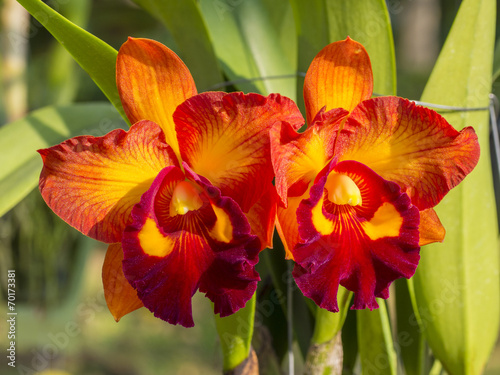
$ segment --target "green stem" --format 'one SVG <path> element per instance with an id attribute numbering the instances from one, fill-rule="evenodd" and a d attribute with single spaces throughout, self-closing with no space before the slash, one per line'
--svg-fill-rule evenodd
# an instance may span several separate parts
<path id="1" fill-rule="evenodd" d="M 314 332 L 312 339 L 312 344 L 322 344 L 331 341 L 341 329 L 344 323 L 347 313 L 352 295 L 353 293 L 340 286 L 339 289 L 337 298 L 339 306 L 339 313 L 334 313 L 318 307 L 316 313 L 316 320 Z"/>
<path id="2" fill-rule="evenodd" d="M 341 375 L 343 366 L 343 350 L 341 337 L 341 333 L 339 331 L 334 338 L 327 342 L 320 344 L 311 344 L 307 356 L 304 373 L 307 375 Z"/>
<path id="3" fill-rule="evenodd" d="M 306 360 L 305 369 L 305 373 L 309 375 L 342 374 L 343 350 L 341 336 L 341 330 L 345 320 L 352 294 L 353 293 L 340 286 L 337 298 L 339 306 L 339 313 L 334 313 L 318 307 L 316 311 L 316 321 L 313 335 Z"/>
<path id="4" fill-rule="evenodd" d="M 223 356 L 223 368 L 225 372 L 229 372 L 235 369 L 247 359 L 251 353 L 251 343 L 254 327 L 254 321 L 256 301 L 255 293 L 252 298 L 247 302 L 246 306 L 230 316 L 222 318 L 216 314 L 215 317 L 216 328 L 220 338 L 221 345 Z"/>

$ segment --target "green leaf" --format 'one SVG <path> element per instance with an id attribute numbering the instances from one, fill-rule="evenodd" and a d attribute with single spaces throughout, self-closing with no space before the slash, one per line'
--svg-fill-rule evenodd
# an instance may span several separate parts
<path id="1" fill-rule="evenodd" d="M 290 20 L 291 12 L 287 11 L 282 12 L 281 22 L 276 22 L 280 15 L 269 10 L 273 7 L 271 2 L 263 0 L 249 0 L 233 4 L 220 1 L 200 0 L 200 6 L 214 43 L 216 53 L 220 61 L 226 76 L 232 81 L 237 88 L 247 92 L 251 91 L 263 94 L 278 93 L 294 99 L 296 82 L 296 61 L 289 61 L 289 56 L 295 56 L 285 47 L 288 43 L 289 48 L 294 48 L 293 33 L 284 33 L 281 28 L 277 28 L 277 24 L 283 26 L 286 31 L 292 24 Z M 288 77 L 278 79 L 265 77 L 275 77 L 284 75 Z M 256 78 L 267 78 L 263 80 L 249 81 Z M 283 6 L 282 2 L 274 7 Z"/>
<path id="2" fill-rule="evenodd" d="M 2 168 L 0 172 L 0 216 L 5 213 L 29 193 L 37 184 L 42 165 L 42 161 L 36 150 L 51 146 L 76 135 L 87 134 L 101 136 L 118 127 L 123 127 L 124 123 L 120 119 L 119 115 L 109 103 L 92 103 L 90 104 L 77 104 L 57 107 L 51 106 L 37 110 L 25 117 L 0 128 L 0 164 Z"/>
<path id="3" fill-rule="evenodd" d="M 371 60 L 374 78 L 374 93 L 393 96 L 396 92 L 396 76 L 395 57 L 392 31 L 388 11 L 384 0 L 361 0 L 355 1 L 333 0 L 312 0 L 307 2 L 299 0 L 290 0 L 294 13 L 298 38 L 298 48 L 299 52 L 298 65 L 299 71 L 306 72 L 311 62 L 318 52 L 329 43 L 344 39 L 348 36 L 363 44 L 367 51 Z M 302 94 L 303 78 L 298 83 L 297 91 Z M 303 100 L 299 94 L 299 103 L 303 106 Z"/>
<path id="4" fill-rule="evenodd" d="M 311 0 L 306 2 L 299 0 L 290 0 L 293 10 L 296 26 L 296 30 L 298 41 L 298 69 L 305 74 L 312 60 L 320 50 L 331 42 L 329 31 L 329 24 L 326 6 L 326 0 Z M 303 83 L 302 81 L 299 86 L 302 87 Z"/>
<path id="5" fill-rule="evenodd" d="M 21 5 L 58 40 L 88 74 L 115 107 L 128 124 L 128 120 L 123 110 L 116 86 L 116 81 L 115 77 L 116 65 L 117 51 L 102 40 L 82 29 L 65 18 L 48 6 L 39 0 L 17 0 Z"/>
<path id="6" fill-rule="evenodd" d="M 500 76 L 500 39 L 499 39 L 496 44 L 494 56 L 493 69 L 493 82 L 495 82 Z"/>
<path id="7" fill-rule="evenodd" d="M 399 353 L 407 375 L 420 375 L 424 374 L 425 362 L 425 343 L 423 335 L 418 324 L 418 320 L 412 308 L 412 303 L 408 287 L 408 280 L 404 279 L 399 279 L 395 281 L 396 293 L 396 305 L 397 327 L 397 338 L 395 345 Z"/>
<path id="8" fill-rule="evenodd" d="M 354 368 L 355 368 L 358 356 L 357 328 L 357 315 L 355 310 L 351 310 L 346 314 L 346 318 L 341 332 L 342 340 L 342 344 L 344 353 L 343 358 L 343 369 L 344 373 L 349 374 L 354 374 Z"/>
<path id="9" fill-rule="evenodd" d="M 446 119 L 457 129 L 472 125 L 477 132 L 481 149 L 481 156 L 476 169 L 435 208 L 447 232 L 444 244 L 432 244 L 422 248 L 420 264 L 413 280 L 416 305 L 422 329 L 435 356 L 440 360 L 447 371 L 453 374 L 478 374 L 482 372 L 497 337 L 499 321 L 499 271 L 498 232 L 489 147 L 488 111 L 458 112 L 444 114 Z M 466 0 L 462 3 L 452 28 L 422 96 L 422 101 L 453 106 L 468 107 L 487 107 L 491 85 L 495 24 L 495 0 Z"/>
<path id="10" fill-rule="evenodd" d="M 281 306 L 285 321 L 291 314 L 293 334 L 304 359 L 305 358 L 313 335 L 314 317 L 316 306 L 313 301 L 305 297 L 295 283 L 292 275 L 293 261 L 289 260 L 285 260 L 285 250 L 276 232 L 275 233 L 273 243 L 273 249 L 262 252 L 262 258 L 271 278 Z M 282 347 L 288 348 L 288 339 L 287 334 L 273 338 L 273 345 L 280 346 L 276 349 L 278 354 L 285 354 L 278 350 Z M 291 297 L 291 311 L 289 311 L 290 299 Z M 288 283 L 293 283 L 290 287 Z M 291 294 L 289 288 L 291 287 Z"/>
<path id="11" fill-rule="evenodd" d="M 371 60 L 374 78 L 374 92 L 383 95 L 396 95 L 396 69 L 394 45 L 391 24 L 385 0 L 367 0 L 349 1 L 337 0 L 335 1 L 327 1 L 326 9 L 328 15 L 330 39 L 332 41 L 345 39 L 348 36 L 362 44 L 366 48 Z"/>
<path id="12" fill-rule="evenodd" d="M 366 310 L 361 310 L 357 311 L 357 330 L 358 342 L 362 374 L 367 374 L 374 375 L 378 374 L 387 375 L 395 375 L 397 367 L 397 359 L 393 344 L 390 325 L 385 302 L 384 300 L 378 299 L 379 308 L 372 311 Z"/>
<path id="13" fill-rule="evenodd" d="M 76 63 L 72 56 L 68 53 L 63 45 L 54 41 L 53 46 L 51 46 L 50 55 L 47 72 L 47 79 L 45 83 L 48 89 L 47 94 L 44 99 L 44 104 L 59 105 L 72 103 L 77 93 L 81 71 L 78 67 L 77 69 Z M 59 12 L 69 20 L 83 27 L 87 25 L 91 9 L 91 4 L 90 0 L 73 0 L 68 2 L 59 4 Z"/>
<path id="14" fill-rule="evenodd" d="M 256 300 L 255 293 L 244 307 L 232 315 L 222 318 L 218 315 L 214 315 L 215 317 L 216 328 L 219 335 L 223 356 L 223 367 L 224 371 L 233 370 L 245 360 L 250 355 L 251 343 L 254 327 L 254 323 Z"/>
<path id="15" fill-rule="evenodd" d="M 197 1 L 193 0 L 133 0 L 138 4 L 145 9 L 152 15 L 160 19 L 171 33 L 179 50 L 179 55 L 186 64 L 194 78 L 199 91 L 205 91 L 214 85 L 223 82 L 223 78 L 220 69 L 208 31 L 201 14 Z"/>

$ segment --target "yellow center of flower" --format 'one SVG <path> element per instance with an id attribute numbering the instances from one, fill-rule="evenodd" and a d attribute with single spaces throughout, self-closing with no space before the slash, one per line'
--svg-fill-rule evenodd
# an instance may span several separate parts
<path id="1" fill-rule="evenodd" d="M 335 173 L 331 173 L 328 177 L 325 187 L 328 193 L 328 200 L 336 204 L 341 205 L 345 205 L 347 204 L 353 206 L 362 205 L 362 200 L 361 193 L 358 187 L 354 181 L 349 177 L 347 175 Z"/>
<path id="2" fill-rule="evenodd" d="M 183 215 L 190 211 L 196 210 L 202 207 L 203 203 L 199 195 L 198 191 L 190 182 L 186 181 L 180 181 L 176 186 L 172 194 L 172 198 L 170 204 L 170 216 Z"/>

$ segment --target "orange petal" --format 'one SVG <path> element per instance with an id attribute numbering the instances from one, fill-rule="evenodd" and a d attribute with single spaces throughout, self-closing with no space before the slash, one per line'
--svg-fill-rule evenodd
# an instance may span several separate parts
<path id="1" fill-rule="evenodd" d="M 167 47 L 158 42 L 147 39 L 138 39 L 130 38 L 121 47 L 118 54 L 116 72 L 116 78 L 119 94 L 125 111 L 132 124 L 138 121 L 146 119 L 157 123 L 164 131 L 167 143 L 171 146 L 177 155 L 180 155 L 172 115 L 178 105 L 191 96 L 196 95 L 197 91 L 194 81 L 188 69 L 179 57 Z"/>
<path id="2" fill-rule="evenodd" d="M 294 102 L 289 99 L 276 94 L 266 97 L 256 94 L 208 92 L 189 99 L 179 106 L 174 115 L 182 158 L 196 173 L 209 179 L 212 184 L 220 189 L 223 195 L 233 198 L 246 213 L 256 203 L 265 192 L 268 184 L 272 182 L 274 175 L 270 158 L 269 130 L 276 122 L 287 121 L 295 129 L 301 126 L 303 118 Z"/>
<path id="3" fill-rule="evenodd" d="M 415 104 L 405 99 L 394 97 L 381 97 L 364 101 L 352 112 L 339 135 L 337 142 L 336 154 L 340 160 L 354 160 L 365 164 L 385 179 L 396 182 L 412 198 L 412 203 L 422 210 L 435 206 L 449 190 L 459 183 L 473 170 L 479 159 L 479 145 L 474 130 L 470 127 L 458 132 L 441 116 L 433 111 Z"/>
<path id="4" fill-rule="evenodd" d="M 105 258 L 102 271 L 102 277 L 105 297 L 107 305 L 114 318 L 117 322 L 125 315 L 143 306 L 143 304 L 139 299 L 136 291 L 129 283 L 124 276 L 122 267 L 123 253 L 122 247 L 120 243 L 109 244 Z"/>
<path id="5" fill-rule="evenodd" d="M 273 238 L 276 216 L 276 207 L 278 199 L 274 186 L 270 183 L 267 191 L 251 208 L 245 215 L 251 227 L 251 233 L 259 237 L 261 244 L 261 250 L 273 247 Z"/>
<path id="6" fill-rule="evenodd" d="M 435 242 L 443 242 L 445 235 L 445 229 L 442 225 L 436 212 L 431 208 L 421 211 L 420 212 L 420 223 L 419 228 L 420 234 L 419 245 L 421 246 Z"/>
<path id="7" fill-rule="evenodd" d="M 277 211 L 276 229 L 283 243 L 286 255 L 286 259 L 294 259 L 292 251 L 300 241 L 297 218 L 297 210 L 301 202 L 305 199 L 309 198 L 309 188 L 299 197 L 288 197 L 288 205 L 285 209 L 283 206 L 278 206 Z"/>
<path id="8" fill-rule="evenodd" d="M 287 196 L 301 196 L 310 184 L 333 156 L 334 144 L 339 127 L 347 114 L 346 110 L 336 109 L 325 113 L 322 110 L 304 133 L 298 133 L 287 123 L 279 123 L 271 129 L 270 135 L 271 141 L 271 157 L 276 177 L 275 183 L 277 191 L 283 203 L 287 205 Z"/>
<path id="9" fill-rule="evenodd" d="M 373 89 L 373 76 L 369 56 L 362 45 L 348 37 L 346 40 L 332 43 L 321 50 L 313 60 L 307 72 L 304 84 L 304 94 L 307 116 L 307 123 L 310 124 L 320 109 L 326 106 L 327 111 L 334 108 L 343 108 L 350 111 L 362 101 L 371 97 Z"/>
<path id="10" fill-rule="evenodd" d="M 82 136 L 73 138 L 51 148 L 39 150 L 43 160 L 44 166 L 41 173 L 39 186 L 42 196 L 50 208 L 66 222 L 88 236 L 107 243 L 120 242 L 123 231 L 128 221 L 133 205 L 139 202 L 141 196 L 149 187 L 158 173 L 166 166 L 175 164 L 175 156 L 171 148 L 164 143 L 164 135 L 157 125 L 148 121 L 143 121 L 132 126 L 128 132 L 118 129 L 113 131 L 102 137 Z"/>

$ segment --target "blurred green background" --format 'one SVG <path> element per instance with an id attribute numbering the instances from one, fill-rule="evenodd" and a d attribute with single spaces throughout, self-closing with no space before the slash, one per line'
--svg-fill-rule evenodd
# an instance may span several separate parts
<path id="1" fill-rule="evenodd" d="M 193 300 L 195 327 L 190 329 L 172 326 L 153 317 L 149 311 L 141 309 L 126 316 L 117 324 L 107 309 L 102 292 L 101 271 L 106 246 L 89 239 L 72 229 L 53 214 L 36 190 L 0 219 L 0 282 L 2 293 L 0 335 L 0 347 L 3 353 L 0 365 L 3 373 L 32 374 L 52 369 L 61 369 L 70 374 L 145 374 L 208 375 L 221 373 L 222 360 L 210 305 L 207 299 L 197 294 Z M 3 0 L 0 4 L 2 13 L 1 24 L 1 62 L 3 79 L 0 94 L 0 124 L 8 123 L 35 109 L 51 104 L 107 100 L 92 81 L 43 27 L 27 15 L 15 1 Z M 460 4 L 460 0 L 387 0 L 393 26 L 398 72 L 398 95 L 412 99 L 419 98 Z M 91 1 L 61 0 L 50 5 L 118 50 L 128 36 L 153 38 L 176 50 L 173 38 L 161 23 L 128 0 L 97 0 Z M 8 269 L 16 269 L 16 309 L 18 313 L 16 329 L 16 370 L 7 373 L 5 350 L 8 346 L 6 317 L 6 273 Z M 491 375 L 500 373 L 500 346 L 496 347 L 485 373 Z M 229 6 L 238 6 L 242 1 L 219 0 Z M 500 92 L 500 80 L 494 83 L 494 92 Z M 96 128 L 88 130 L 102 136 L 97 123 Z"/>

